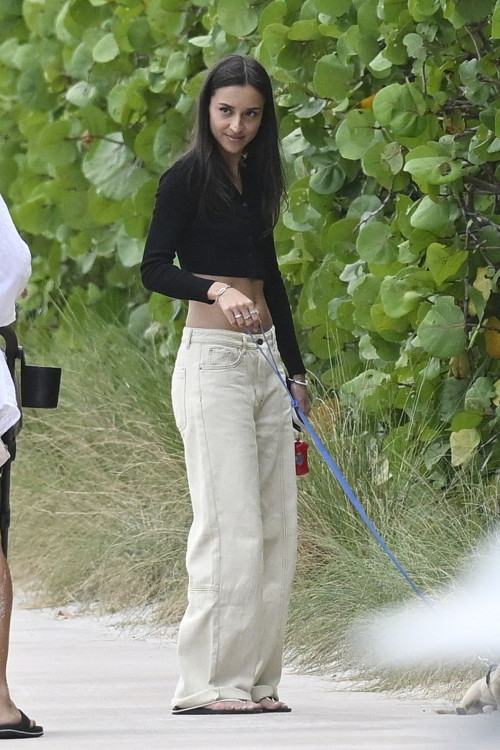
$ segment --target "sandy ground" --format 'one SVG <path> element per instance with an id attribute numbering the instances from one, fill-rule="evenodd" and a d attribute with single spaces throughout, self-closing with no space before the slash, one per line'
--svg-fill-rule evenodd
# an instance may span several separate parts
<path id="1" fill-rule="evenodd" d="M 292 714 L 214 717 L 171 716 L 169 706 L 177 676 L 175 646 L 171 639 L 148 636 L 137 630 L 124 631 L 112 626 L 105 618 L 80 617 L 58 620 L 56 611 L 17 609 L 13 618 L 9 672 L 12 695 L 20 707 L 45 727 L 45 737 L 31 741 L 28 746 L 48 750 L 157 750 L 193 750 L 301 748 L 311 750 L 316 748 L 390 750 L 489 750 L 500 746 L 500 723 L 495 716 L 437 716 L 430 702 L 397 699 L 378 694 L 342 692 L 326 680 L 286 673 L 282 685 L 281 695 L 293 708 Z"/>

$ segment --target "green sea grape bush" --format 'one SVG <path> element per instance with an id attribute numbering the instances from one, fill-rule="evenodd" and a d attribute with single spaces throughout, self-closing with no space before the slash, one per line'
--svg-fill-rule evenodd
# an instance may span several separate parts
<path id="1" fill-rule="evenodd" d="M 55 314 L 48 302 L 60 288 L 73 308 L 92 306 L 127 321 L 132 331 L 159 338 L 161 354 L 170 355 L 177 345 L 184 306 L 153 294 L 149 300 L 139 284 L 138 268 L 159 175 L 187 145 L 195 100 L 207 66 L 231 51 L 256 55 L 273 77 L 290 188 L 289 199 L 275 233 L 280 263 L 296 305 L 297 322 L 311 368 L 327 388 L 335 389 L 343 405 L 359 405 L 384 427 L 388 455 L 413 439 L 422 444 L 425 465 L 437 483 L 445 481 L 443 456 L 450 455 L 453 467 L 475 460 L 478 468 L 499 471 L 500 325 L 495 316 L 499 306 L 500 244 L 500 2 L 489 0 L 113 0 L 0 0 L 0 109 L 2 120 L 0 186 L 35 253 L 35 274 L 26 310 L 39 312 L 51 324 Z"/>

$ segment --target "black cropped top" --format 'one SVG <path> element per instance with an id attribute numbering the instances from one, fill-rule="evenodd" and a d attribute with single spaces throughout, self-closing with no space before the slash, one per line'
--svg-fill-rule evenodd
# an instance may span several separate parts
<path id="1" fill-rule="evenodd" d="M 190 154 L 180 159 L 161 177 L 141 268 L 143 284 L 149 290 L 180 299 L 194 300 L 210 304 L 207 294 L 214 280 L 197 277 L 195 273 L 227 277 L 237 277 L 263 280 L 265 297 L 276 331 L 278 347 L 288 373 L 293 376 L 305 372 L 296 339 L 289 302 L 278 265 L 272 234 L 265 234 L 261 216 L 258 187 L 244 169 L 242 195 L 234 187 L 232 204 L 223 212 L 206 211 L 203 215 L 199 208 L 200 186 Z M 176 255 L 180 268 L 173 263 Z"/>

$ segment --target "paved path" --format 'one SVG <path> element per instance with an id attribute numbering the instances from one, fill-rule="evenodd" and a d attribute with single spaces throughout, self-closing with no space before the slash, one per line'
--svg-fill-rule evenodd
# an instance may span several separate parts
<path id="1" fill-rule="evenodd" d="M 18 609 L 14 612 L 9 673 L 13 697 L 24 710 L 44 725 L 46 733 L 43 739 L 29 741 L 31 750 L 220 750 L 224 748 L 261 750 L 292 749 L 314 750 L 318 748 L 388 750 L 487 750 L 499 747 L 500 723 L 492 716 L 465 717 L 436 715 L 428 702 L 394 699 L 377 694 L 336 692 L 332 684 L 314 677 L 287 674 L 282 684 L 282 695 L 293 707 L 292 714 L 224 717 L 180 717 L 169 714 L 169 705 L 176 679 L 175 647 L 171 640 L 133 635 L 106 625 L 106 621 L 91 618 L 55 619 L 55 612 Z"/>

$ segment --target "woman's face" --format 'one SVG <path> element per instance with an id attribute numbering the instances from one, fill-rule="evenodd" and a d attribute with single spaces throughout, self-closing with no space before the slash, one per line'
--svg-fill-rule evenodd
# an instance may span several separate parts
<path id="1" fill-rule="evenodd" d="M 222 154 L 228 157 L 240 157 L 246 147 L 256 135 L 262 120 L 264 104 L 264 97 L 252 86 L 247 84 L 243 86 L 231 86 L 218 89 L 213 95 L 209 105 L 210 128 L 212 134 L 222 150 Z"/>

